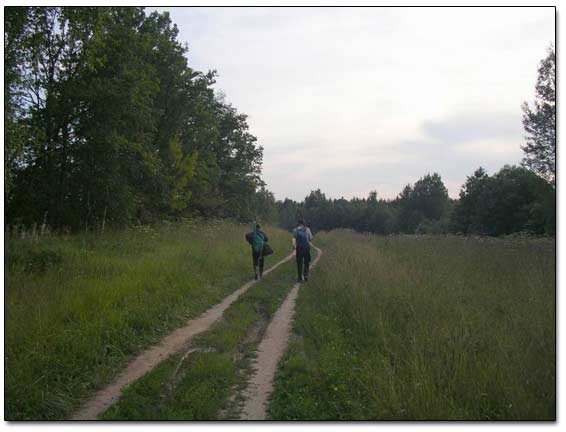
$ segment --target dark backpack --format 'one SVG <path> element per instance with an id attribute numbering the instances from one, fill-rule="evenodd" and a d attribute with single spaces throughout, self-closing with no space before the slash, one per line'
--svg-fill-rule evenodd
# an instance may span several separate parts
<path id="1" fill-rule="evenodd" d="M 309 246 L 309 244 L 307 232 L 306 228 L 297 228 L 296 233 L 296 235 L 297 247 L 301 248 L 305 248 Z"/>

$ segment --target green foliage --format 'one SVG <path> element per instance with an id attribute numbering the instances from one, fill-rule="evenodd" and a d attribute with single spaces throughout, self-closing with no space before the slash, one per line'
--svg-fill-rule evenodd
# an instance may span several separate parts
<path id="1" fill-rule="evenodd" d="M 254 219 L 262 220 L 268 222 L 272 224 L 277 224 L 278 218 L 276 203 L 273 193 L 266 189 L 263 184 L 256 193 L 255 197 L 256 203 L 254 206 L 257 210 L 257 214 Z"/>
<path id="2" fill-rule="evenodd" d="M 171 190 L 169 207 L 174 210 L 182 210 L 187 208 L 191 195 L 191 191 L 187 189 L 188 182 L 194 177 L 198 158 L 198 150 L 189 155 L 184 155 L 179 138 L 175 137 L 170 141 L 169 150 L 172 168 L 171 185 Z"/>
<path id="3" fill-rule="evenodd" d="M 22 39 L 26 17 L 25 10 L 21 8 L 7 7 L 4 10 L 4 26 L 5 30 L 4 39 L 4 173 L 5 203 L 9 202 L 12 197 L 12 191 L 18 155 L 21 154 L 26 138 L 24 134 L 26 130 L 16 121 L 19 114 L 19 108 L 23 103 L 22 95 L 18 88 L 21 83 L 21 78 L 19 74 L 18 59 L 23 54 Z"/>
<path id="4" fill-rule="evenodd" d="M 131 357 L 186 320 L 197 316 L 252 277 L 250 249 L 244 238 L 249 226 L 223 222 L 188 221 L 183 224 L 166 224 L 155 227 L 142 226 L 119 232 L 107 232 L 103 235 L 60 236 L 22 239 L 8 235 L 6 239 L 5 322 L 5 365 L 6 418 L 12 420 L 31 420 L 64 419 L 77 407 L 81 399 L 87 397 L 110 380 L 127 362 Z M 286 255 L 289 248 L 288 232 L 266 227 L 275 253 L 271 259 L 277 260 Z"/>
<path id="5" fill-rule="evenodd" d="M 483 232 L 484 228 L 476 214 L 476 206 L 481 203 L 481 197 L 487 186 L 487 181 L 489 177 L 483 168 L 479 167 L 472 176 L 468 176 L 465 183 L 460 191 L 459 200 L 455 207 L 453 224 L 455 231 L 466 233 L 474 233 L 478 234 Z"/>
<path id="6" fill-rule="evenodd" d="M 456 206 L 454 214 L 454 226 L 457 231 L 469 234 L 505 235 L 517 232 L 527 232 L 540 235 L 542 234 L 551 235 L 555 233 L 555 191 L 548 183 L 527 169 L 513 166 L 506 166 L 491 177 L 481 168 L 468 178 L 460 193 L 460 199 Z"/>
<path id="7" fill-rule="evenodd" d="M 299 207 L 298 203 L 288 198 L 283 201 L 277 201 L 276 205 L 278 220 L 280 226 L 285 229 L 290 230 L 296 226 Z"/>
<path id="8" fill-rule="evenodd" d="M 399 196 L 398 203 L 400 213 L 399 216 L 399 225 L 401 232 L 413 233 L 417 230 L 419 226 L 427 221 L 439 221 L 446 213 L 449 203 L 448 193 L 439 175 L 435 173 L 433 175 L 427 174 L 416 182 L 413 187 L 407 185 Z"/>
<path id="9" fill-rule="evenodd" d="M 186 60 L 187 48 L 177 40 L 178 30 L 167 13 L 146 15 L 142 8 L 126 7 L 75 8 L 71 7 L 7 7 L 5 41 L 7 67 L 5 76 L 6 144 L 7 222 L 29 224 L 42 221 L 47 213 L 47 224 L 53 227 L 90 228 L 104 223 L 119 226 L 199 213 L 209 216 L 225 216 L 245 220 L 253 218 L 256 191 L 261 184 L 259 177 L 263 151 L 249 132 L 246 117 L 215 94 L 213 88 L 215 72 L 201 73 L 189 67 Z"/>
<path id="10" fill-rule="evenodd" d="M 377 192 L 372 191 L 366 199 L 353 198 L 349 201 L 343 198 L 339 199 L 327 199 L 320 189 L 311 192 L 305 199 L 303 203 L 297 203 L 289 199 L 277 203 L 280 226 L 289 229 L 295 226 L 299 215 L 305 218 L 308 224 L 315 230 L 331 230 L 337 228 L 352 228 L 358 231 L 385 234 L 400 232 L 414 233 L 415 231 L 424 232 L 447 232 L 449 228 L 449 221 L 452 205 L 448 197 L 447 191 L 439 175 L 435 174 L 425 176 L 417 181 L 414 186 L 407 185 L 396 200 L 378 199 Z"/>
<path id="11" fill-rule="evenodd" d="M 334 231 L 317 235 L 317 244 L 325 251 L 315 275 L 300 292 L 290 346 L 279 367 L 273 399 L 269 408 L 270 418 L 277 420 L 549 420 L 556 419 L 555 242 L 548 239 L 508 239 L 420 236 L 368 236 L 345 231 Z"/>
<path id="12" fill-rule="evenodd" d="M 522 147 L 525 154 L 523 161 L 524 165 L 554 185 L 555 181 L 556 161 L 556 57 L 554 48 L 551 44 L 548 50 L 546 58 L 541 61 L 538 70 L 534 104 L 532 109 L 527 102 L 523 102 L 523 124 L 526 135 L 526 145 Z"/>
<path id="13" fill-rule="evenodd" d="M 303 216 L 312 229 L 329 231 L 338 228 L 351 228 L 360 232 L 368 232 L 386 235 L 395 233 L 422 234 L 437 234 L 458 233 L 480 235 L 501 236 L 520 232 L 532 235 L 555 235 L 555 191 L 546 181 L 524 168 L 506 165 L 497 173 L 490 177 L 481 167 L 468 177 L 462 189 L 458 200 L 451 200 L 439 174 L 425 175 L 413 185 L 407 184 L 395 200 L 378 199 L 376 191 L 371 192 L 367 199 L 327 199 L 320 189 L 312 191 L 301 204 L 288 199 L 276 202 L 279 225 L 287 230 L 295 226 L 299 215 Z"/>

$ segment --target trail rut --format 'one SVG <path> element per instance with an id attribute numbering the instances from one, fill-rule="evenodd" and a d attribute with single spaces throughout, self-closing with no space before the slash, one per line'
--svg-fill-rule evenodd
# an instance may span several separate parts
<path id="1" fill-rule="evenodd" d="M 196 335 L 206 330 L 221 317 L 224 311 L 241 295 L 259 281 L 251 280 L 226 297 L 219 303 L 213 306 L 196 318 L 188 321 L 185 326 L 177 329 L 165 337 L 157 344 L 144 351 L 128 364 L 115 380 L 99 391 L 71 416 L 71 420 L 96 420 L 97 416 L 102 413 L 118 400 L 124 387 L 138 379 L 172 354 L 181 350 Z M 266 275 L 294 257 L 292 253 L 263 272 Z"/>
<path id="2" fill-rule="evenodd" d="M 282 304 L 273 317 L 258 348 L 257 356 L 252 366 L 254 370 L 244 394 L 245 400 L 240 419 L 245 420 L 262 420 L 266 419 L 267 402 L 273 391 L 274 379 L 278 363 L 286 350 L 291 332 L 296 299 L 298 295 L 300 284 L 296 283 Z M 315 247 L 317 255 L 312 264 L 312 268 L 316 265 L 322 254 L 321 250 Z M 308 283 L 304 289 L 308 289 Z"/>

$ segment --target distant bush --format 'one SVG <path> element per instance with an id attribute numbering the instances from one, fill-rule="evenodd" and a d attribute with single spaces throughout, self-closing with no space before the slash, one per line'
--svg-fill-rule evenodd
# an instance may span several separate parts
<path id="1" fill-rule="evenodd" d="M 449 232 L 449 228 L 447 222 L 442 220 L 436 220 L 424 219 L 417 227 L 415 230 L 415 234 L 435 234 L 433 235 L 445 234 Z"/>

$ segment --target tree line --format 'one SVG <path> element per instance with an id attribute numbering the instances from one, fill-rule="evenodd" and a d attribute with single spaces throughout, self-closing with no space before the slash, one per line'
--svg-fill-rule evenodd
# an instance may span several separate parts
<path id="1" fill-rule="evenodd" d="M 88 229 L 106 224 L 123 225 L 198 214 L 247 220 L 253 218 L 260 202 L 263 183 L 260 179 L 263 150 L 249 130 L 246 117 L 214 90 L 216 71 L 200 72 L 190 67 L 187 60 L 188 48 L 177 41 L 178 31 L 166 12 L 146 14 L 142 7 L 6 7 L 5 12 L 5 161 L 4 159 L 6 224 L 46 223 L 55 228 Z"/>
<path id="2" fill-rule="evenodd" d="M 288 229 L 295 226 L 297 218 L 304 218 L 313 230 L 330 230 L 338 228 L 346 228 L 385 235 L 398 233 L 417 234 L 437 234 L 458 233 L 468 235 L 482 235 L 499 236 L 521 232 L 539 235 L 553 235 L 555 231 L 555 192 L 551 185 L 524 167 L 506 166 L 490 177 L 481 167 L 468 177 L 460 192 L 459 199 L 450 199 L 439 174 L 427 174 L 414 183 L 406 186 L 395 199 L 379 199 L 375 190 L 366 198 L 330 199 L 319 189 L 312 191 L 301 203 L 289 199 L 271 202 L 277 223 Z"/>

